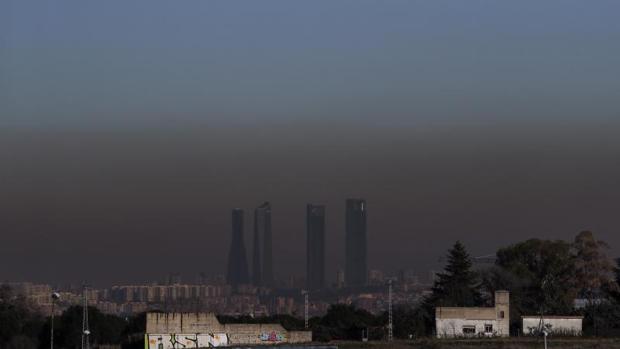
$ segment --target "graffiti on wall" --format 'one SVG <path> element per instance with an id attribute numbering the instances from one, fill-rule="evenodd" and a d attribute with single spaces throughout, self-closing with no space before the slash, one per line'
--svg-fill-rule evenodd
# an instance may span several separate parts
<path id="1" fill-rule="evenodd" d="M 148 334 L 146 338 L 146 349 L 184 349 L 199 348 L 214 347 L 227 346 L 229 341 L 226 333 L 219 333 L 203 334 L 197 333 L 199 334 Z"/>
<path id="2" fill-rule="evenodd" d="M 272 331 L 270 332 L 264 332 L 259 335 L 260 340 L 262 341 L 277 342 L 284 341 L 285 337 L 281 334 L 274 332 L 276 331 Z"/>

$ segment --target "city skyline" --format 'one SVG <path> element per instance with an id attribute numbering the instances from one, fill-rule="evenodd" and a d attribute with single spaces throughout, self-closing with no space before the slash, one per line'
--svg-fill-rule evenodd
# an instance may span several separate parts
<path id="1" fill-rule="evenodd" d="M 0 279 L 44 282 L 108 284 L 157 280 L 168 272 L 181 271 L 186 275 L 226 273 L 231 232 L 230 208 L 243 207 L 246 230 L 244 242 L 250 278 L 253 266 L 253 208 L 268 199 L 272 206 L 273 278 L 306 274 L 306 203 L 326 206 L 325 279 L 331 284 L 338 270 L 345 269 L 346 218 L 343 202 L 350 197 L 363 197 L 372 208 L 367 220 L 368 268 L 392 272 L 400 269 L 439 270 L 446 242 L 462 241 L 474 256 L 485 256 L 504 246 L 529 238 L 570 240 L 578 231 L 590 230 L 613 247 L 609 255 L 620 255 L 617 209 L 620 198 L 620 120 L 617 102 L 620 98 L 620 2 L 604 0 L 586 6 L 582 1 L 450 2 L 380 2 L 364 0 L 296 3 L 283 1 L 249 2 L 212 1 L 180 4 L 154 0 L 91 2 L 71 0 L 58 4 L 9 0 L 0 2 L 0 263 Z"/>

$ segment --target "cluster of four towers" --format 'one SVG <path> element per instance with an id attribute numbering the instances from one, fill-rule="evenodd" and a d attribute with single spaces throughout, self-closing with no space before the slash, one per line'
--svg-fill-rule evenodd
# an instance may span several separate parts
<path id="1" fill-rule="evenodd" d="M 269 202 L 265 202 L 254 210 L 254 230 L 252 252 L 252 272 L 250 276 L 244 241 L 244 209 L 236 208 L 232 210 L 232 239 L 228 259 L 227 282 L 235 288 L 240 285 L 251 284 L 261 287 L 274 287 L 273 256 L 273 243 L 271 217 L 271 206 Z M 364 199 L 346 199 L 345 228 L 345 282 L 347 286 L 364 286 L 367 281 L 367 226 L 366 203 Z M 306 286 L 308 290 L 319 290 L 325 288 L 325 225 L 326 210 L 324 205 L 308 204 L 306 208 Z"/>

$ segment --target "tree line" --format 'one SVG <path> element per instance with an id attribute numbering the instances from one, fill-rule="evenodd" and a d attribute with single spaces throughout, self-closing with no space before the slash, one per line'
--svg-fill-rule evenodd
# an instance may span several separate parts
<path id="1" fill-rule="evenodd" d="M 498 249 L 494 266 L 481 269 L 474 268 L 472 260 L 464 245 L 458 241 L 448 250 L 446 267 L 437 276 L 430 293 L 415 306 L 403 305 L 395 306 L 393 313 L 394 337 L 404 339 L 434 336 L 435 306 L 493 306 L 495 290 L 510 290 L 510 320 L 511 334 L 518 335 L 522 315 L 584 315 L 584 334 L 592 336 L 620 336 L 620 277 L 619 260 L 612 260 L 607 254 L 609 246 L 596 238 L 591 231 L 582 231 L 572 241 L 531 239 Z M 14 349 L 49 348 L 50 318 L 28 303 L 24 297 L 14 294 L 8 286 L 1 286 L 0 291 L 0 348 Z M 365 337 L 375 341 L 387 338 L 388 313 L 375 315 L 351 305 L 333 304 L 324 316 L 310 318 L 309 326 L 316 341 L 345 340 L 358 340 Z M 121 344 L 123 348 L 140 348 L 143 344 L 142 334 L 145 330 L 145 314 L 125 318 L 104 314 L 93 307 L 88 307 L 92 343 L 105 344 Z M 56 318 L 54 342 L 56 348 L 79 348 L 81 339 L 82 306 L 72 306 Z M 238 322 L 247 323 L 280 323 L 289 330 L 300 330 L 304 328 L 304 319 L 286 315 L 276 315 L 268 317 L 218 317 L 222 323 Z M 583 307 L 576 309 L 575 299 L 583 299 Z"/>
<path id="2" fill-rule="evenodd" d="M 29 303 L 25 297 L 15 294 L 9 286 L 3 284 L 0 288 L 0 348 L 7 349 L 27 349 L 50 348 L 50 321 L 49 314 L 42 314 L 38 308 Z M 90 342 L 98 344 L 118 344 L 127 349 L 142 348 L 146 320 L 145 313 L 126 318 L 102 313 L 95 307 L 88 307 L 90 335 Z M 83 310 L 82 306 L 72 306 L 54 319 L 54 348 L 81 348 L 82 314 Z"/>
<path id="3" fill-rule="evenodd" d="M 416 306 L 399 305 L 393 310 L 394 337 L 403 339 L 435 336 L 435 308 L 440 306 L 453 307 L 494 306 L 494 291 L 507 289 L 510 293 L 510 330 L 512 335 L 520 335 L 521 315 L 584 315 L 584 336 L 620 336 L 620 259 L 614 260 L 607 255 L 609 247 L 605 242 L 596 239 L 591 231 L 582 231 L 572 241 L 531 239 L 501 248 L 497 251 L 494 265 L 484 268 L 474 268 L 472 260 L 464 245 L 458 241 L 448 251 L 446 264 L 443 271 L 438 274 L 430 293 Z M 327 340 L 336 339 L 359 339 L 362 328 L 369 328 L 370 339 L 385 339 L 387 331 L 387 314 L 374 316 L 350 306 L 333 305 L 326 316 L 314 320 L 314 338 Z M 575 307 L 575 299 L 582 299 L 582 307 Z"/>

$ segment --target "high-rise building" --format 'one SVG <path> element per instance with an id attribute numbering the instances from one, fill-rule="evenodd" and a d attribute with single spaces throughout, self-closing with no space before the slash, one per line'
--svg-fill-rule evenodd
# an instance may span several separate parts
<path id="1" fill-rule="evenodd" d="M 344 287 L 345 285 L 345 278 L 344 271 L 341 269 L 339 269 L 336 274 L 336 282 L 335 286 L 339 289 Z"/>
<path id="2" fill-rule="evenodd" d="M 253 253 L 252 280 L 254 285 L 259 286 L 273 286 L 273 260 L 272 241 L 271 218 L 271 206 L 269 202 L 265 202 L 254 210 L 254 230 Z"/>
<path id="3" fill-rule="evenodd" d="M 316 290 L 324 288 L 325 276 L 325 267 L 324 263 L 325 257 L 325 206 L 308 204 L 307 207 L 306 223 L 307 229 L 307 272 L 306 276 L 307 288 L 310 290 Z"/>
<path id="4" fill-rule="evenodd" d="M 243 284 L 247 284 L 249 281 L 248 268 L 245 245 L 244 242 L 244 227 L 243 223 L 244 213 L 242 209 L 236 208 L 232 210 L 232 239 L 228 258 L 227 283 L 231 285 L 235 288 Z"/>
<path id="5" fill-rule="evenodd" d="M 345 258 L 345 280 L 347 286 L 363 286 L 367 284 L 367 213 L 366 202 L 362 199 L 346 199 L 346 225 Z"/>

